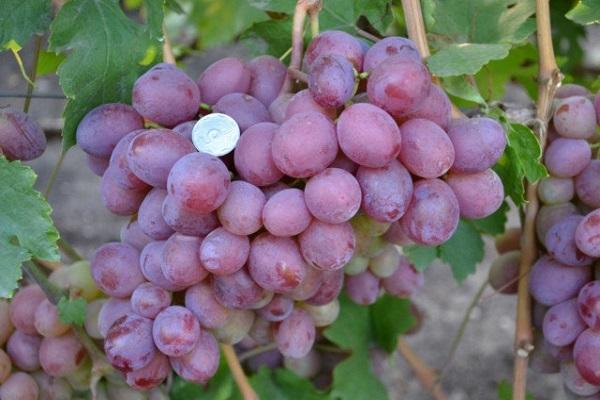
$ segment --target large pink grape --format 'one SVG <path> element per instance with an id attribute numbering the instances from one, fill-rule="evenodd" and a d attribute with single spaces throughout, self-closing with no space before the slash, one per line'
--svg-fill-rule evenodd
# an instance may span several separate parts
<path id="1" fill-rule="evenodd" d="M 70 375 L 75 372 L 78 368 L 86 360 L 87 352 L 74 333 L 70 332 L 61 336 L 53 337 L 46 337 L 42 340 L 39 351 L 39 358 L 42 369 L 50 376 L 59 377 L 65 377 Z M 109 332 L 107 339 L 111 337 Z"/>
<path id="2" fill-rule="evenodd" d="M 427 69 L 421 62 L 399 56 L 392 56 L 382 62 L 370 72 L 367 84 L 367 91 L 369 99 L 373 104 L 384 109 L 392 115 L 398 117 L 408 113 L 416 111 L 423 103 L 429 94 L 432 85 L 431 78 Z"/>
<path id="3" fill-rule="evenodd" d="M 152 330 L 152 335 L 155 344 L 160 351 L 167 356 L 176 357 L 182 356 L 192 351 L 200 337 L 200 325 L 198 319 L 187 308 L 180 306 L 170 306 L 161 311 L 155 318 Z"/>
<path id="4" fill-rule="evenodd" d="M 431 246 L 434 245 L 439 245 L 447 241 L 453 234 L 458 227 L 460 207 L 456 196 L 450 187 L 444 182 L 438 179 L 428 179 L 416 182 L 411 203 L 401 221 L 404 230 L 411 240 L 419 244 Z"/>
<path id="5" fill-rule="evenodd" d="M 341 149 L 348 158 L 360 165 L 375 168 L 383 167 L 399 155 L 401 148 L 402 138 L 399 128 L 391 116 L 380 108 L 367 103 L 357 103 L 345 109 L 341 114 L 337 122 L 337 136 Z"/>
<path id="6" fill-rule="evenodd" d="M 335 224 L 344 222 L 349 220 L 356 214 L 360 207 L 361 201 L 361 190 L 358 182 L 353 175 L 341 169 L 335 168 L 327 168 L 326 170 L 310 178 L 305 186 L 304 195 L 306 205 L 313 216 L 323 222 Z"/>
<path id="7" fill-rule="evenodd" d="M 171 304 L 172 296 L 170 292 L 151 283 L 145 282 L 136 288 L 132 294 L 131 299 L 132 310 L 139 315 L 148 318 L 154 318 L 161 311 Z"/>
<path id="8" fill-rule="evenodd" d="M 597 209 L 585 216 L 578 225 L 575 232 L 575 243 L 578 249 L 587 255 L 593 257 L 600 257 L 600 210 Z"/>
<path id="9" fill-rule="evenodd" d="M 120 231 L 120 238 L 121 242 L 126 243 L 136 248 L 141 251 L 146 245 L 152 241 L 152 239 L 144 233 L 141 229 L 137 220 L 135 220 L 123 225 Z"/>
<path id="10" fill-rule="evenodd" d="M 294 114 L 281 125 L 273 137 L 272 146 L 272 156 L 277 168 L 287 175 L 298 178 L 304 178 L 312 176 L 324 170 L 336 157 L 338 150 L 335 128 L 331 120 L 319 113 L 313 112 Z"/>
<path id="11" fill-rule="evenodd" d="M 376 42 L 369 48 L 364 57 L 363 70 L 367 72 L 371 71 L 383 61 L 393 56 L 398 56 L 407 59 L 411 59 L 415 61 L 421 61 L 420 55 L 415 44 L 412 40 L 403 37 L 395 36 L 390 36 Z"/>
<path id="12" fill-rule="evenodd" d="M 131 171 L 139 178 L 150 185 L 158 187 L 165 188 L 167 183 L 167 178 L 171 169 L 176 162 L 185 155 L 191 153 L 195 153 L 196 150 L 190 141 L 173 131 L 166 129 L 150 129 L 138 135 L 131 141 L 127 154 L 127 158 Z"/>
<path id="13" fill-rule="evenodd" d="M 102 176 L 100 190 L 103 204 L 108 210 L 117 215 L 126 216 L 135 214 L 138 210 L 147 193 L 147 189 L 137 190 L 123 188 L 115 179 L 110 168 L 108 168 Z"/>
<path id="14" fill-rule="evenodd" d="M 114 323 L 122 317 L 132 312 L 131 303 L 129 299 L 110 298 L 103 304 L 98 316 L 98 326 L 101 336 L 104 338 Z"/>
<path id="15" fill-rule="evenodd" d="M 458 172 L 467 173 L 481 172 L 493 166 L 503 153 L 507 143 L 505 131 L 500 123 L 490 118 L 484 117 L 477 117 L 475 118 L 464 118 L 451 121 L 448 130 L 448 135 L 454 146 L 455 154 L 455 160 L 451 170 Z"/>
<path id="16" fill-rule="evenodd" d="M 401 125 L 402 139 L 402 145 L 399 158 L 403 165 L 413 174 L 425 178 L 436 178 L 445 174 L 450 168 L 454 162 L 455 155 L 453 145 L 447 134 L 436 123 L 423 119 L 411 119 Z"/>
<path id="17" fill-rule="evenodd" d="M 578 198 L 587 206 L 595 208 L 600 208 L 600 160 L 592 160 L 575 178 L 575 190 Z"/>
<path id="18" fill-rule="evenodd" d="M 217 329 L 221 327 L 226 323 L 230 316 L 230 310 L 219 303 L 215 298 L 210 284 L 205 282 L 201 282 L 189 288 L 185 291 L 185 305 L 198 319 L 201 325 L 209 329 Z"/>
<path id="19" fill-rule="evenodd" d="M 166 278 L 162 271 L 163 257 L 163 252 L 166 242 L 167 241 L 153 241 L 146 245 L 140 253 L 140 268 L 142 273 L 147 280 L 155 285 L 170 291 L 178 291 L 184 288 L 184 287 L 174 284 Z"/>
<path id="20" fill-rule="evenodd" d="M 132 312 L 116 320 L 107 333 L 104 344 L 104 349 L 108 359 L 114 367 L 124 372 L 140 369 L 149 364 L 155 356 L 157 352 L 152 335 L 153 320 L 136 315 Z"/>
<path id="21" fill-rule="evenodd" d="M 129 296 L 135 289 L 140 284 L 145 281 L 140 268 L 140 254 L 138 250 L 128 244 L 113 242 L 105 244 L 96 250 L 91 261 L 91 271 L 95 282 L 102 291 L 110 296 L 123 298 Z"/>
<path id="22" fill-rule="evenodd" d="M 565 346 L 573 343 L 579 334 L 586 328 L 586 324 L 579 315 L 577 304 L 577 299 L 571 299 L 564 302 L 554 305 L 546 312 L 543 323 L 543 333 L 546 340 L 550 343 L 556 346 Z"/>
<path id="23" fill-rule="evenodd" d="M 321 277 L 321 284 L 317 292 L 305 302 L 312 305 L 324 305 L 329 303 L 339 296 L 344 282 L 344 277 L 345 275 L 343 269 L 328 271 L 323 271 Z"/>
<path id="24" fill-rule="evenodd" d="M 40 368 L 40 363 L 38 355 L 42 339 L 39 335 L 30 335 L 17 330 L 16 329 L 10 337 L 6 345 L 6 351 L 10 357 L 10 359 L 15 367 L 23 371 L 33 372 Z"/>
<path id="25" fill-rule="evenodd" d="M 36 309 L 34 317 L 34 324 L 38 333 L 43 336 L 58 336 L 66 333 L 69 329 L 69 325 L 61 321 L 57 306 L 53 304 L 47 299 L 46 299 L 40 303 Z"/>
<path id="26" fill-rule="evenodd" d="M 329 224 L 314 219 L 309 226 L 299 237 L 300 248 L 303 256 L 307 261 L 317 268 L 327 271 L 339 269 L 343 267 L 352 257 L 356 243 L 354 232 L 351 225 L 347 222 L 339 224 Z"/>
<path id="27" fill-rule="evenodd" d="M 277 58 L 267 55 L 263 55 L 253 59 L 246 65 L 251 74 L 251 81 L 248 93 L 258 99 L 267 107 L 277 98 L 279 94 L 287 76 L 287 67 Z"/>
<path id="28" fill-rule="evenodd" d="M 542 206 L 539 211 L 536 220 L 536 234 L 539 241 L 543 243 L 547 233 L 554 225 L 568 216 L 578 214 L 578 211 L 576 207 L 573 203 L 568 202 L 559 204 L 546 206 Z"/>
<path id="29" fill-rule="evenodd" d="M 8 377 L 8 378 L 0 387 L 0 398 L 8 400 L 38 400 L 40 392 L 38 385 L 31 375 L 23 372 L 15 372 Z"/>
<path id="30" fill-rule="evenodd" d="M 594 280 L 582 287 L 577 298 L 579 313 L 587 325 L 591 328 L 596 330 L 600 329 L 600 281 Z"/>
<path id="31" fill-rule="evenodd" d="M 312 218 L 305 201 L 305 195 L 302 190 L 294 188 L 282 190 L 274 194 L 265 204 L 262 213 L 262 217 L 265 228 L 272 234 L 276 236 L 289 237 L 297 235 L 304 231 L 310 223 Z"/>
<path id="32" fill-rule="evenodd" d="M 188 236 L 176 233 L 167 240 L 163 249 L 163 257 L 161 266 L 161 270 L 165 278 L 174 285 L 180 287 L 189 287 L 199 282 L 208 276 L 208 272 L 203 266 L 199 256 L 198 251 L 202 242 L 201 238 L 192 236 Z"/>
<path id="33" fill-rule="evenodd" d="M 111 174 L 117 183 L 127 189 L 138 190 L 142 190 L 147 188 L 148 184 L 138 178 L 132 171 L 128 164 L 127 154 L 130 144 L 136 136 L 146 131 L 144 130 L 136 130 L 126 135 L 118 142 L 111 155 L 110 160 L 110 164 Z"/>
<path id="34" fill-rule="evenodd" d="M 86 165 L 87 163 L 89 169 L 97 176 L 101 177 L 109 166 L 109 159 L 101 157 L 94 156 L 87 154 L 86 161 Z"/>
<path id="35" fill-rule="evenodd" d="M 180 203 L 171 195 L 167 195 L 164 199 L 162 206 L 162 216 L 166 224 L 173 230 L 184 235 L 195 236 L 205 236 L 219 225 L 215 212 L 205 214 L 193 211 L 187 208 Z"/>
<path id="36" fill-rule="evenodd" d="M 351 300 L 357 304 L 362 305 L 369 305 L 374 303 L 378 298 L 380 290 L 380 279 L 367 270 L 361 273 L 347 277 L 345 283 L 346 292 Z"/>
<path id="37" fill-rule="evenodd" d="M 243 268 L 232 274 L 220 276 L 214 276 L 212 280 L 212 285 L 215 298 L 224 306 L 228 308 L 243 309 L 251 308 L 256 302 L 260 300 L 263 294 L 263 289 L 255 283 L 245 268 Z"/>
<path id="38" fill-rule="evenodd" d="M 380 168 L 359 167 L 356 176 L 362 192 L 362 210 L 370 217 L 379 222 L 393 222 L 398 220 L 405 214 L 413 195 L 413 182 L 410 174 L 404 166 L 397 160 L 392 160 L 387 166 Z"/>
<path id="39" fill-rule="evenodd" d="M 415 268 L 406 257 L 402 256 L 399 261 L 396 269 L 392 275 L 381 280 L 382 285 L 386 292 L 393 296 L 401 298 L 409 298 L 423 287 L 424 281 L 423 273 Z"/>
<path id="40" fill-rule="evenodd" d="M 287 292 L 297 287 L 304 278 L 306 271 L 305 263 L 300 253 L 298 246 L 294 240 L 289 238 L 278 237 L 265 233 L 256 237 L 252 242 L 248 263 L 249 272 L 256 283 L 267 290 L 278 292 Z"/>
<path id="41" fill-rule="evenodd" d="M 132 103 L 133 107 L 145 118 L 166 127 L 172 127 L 182 122 L 192 119 L 197 115 L 201 99 L 201 94 L 197 84 L 181 70 L 170 64 L 161 63 L 156 65 L 138 78 L 133 86 Z"/>
<path id="42" fill-rule="evenodd" d="M 213 335 L 209 331 L 202 330 L 196 344 L 192 350 L 185 355 L 178 357 L 171 357 L 170 362 L 173 369 L 178 375 L 188 381 L 202 384 L 207 382 L 216 372 L 218 368 L 220 359 L 219 346 Z"/>
<path id="43" fill-rule="evenodd" d="M 316 335 L 314 322 L 310 316 L 306 311 L 299 309 L 295 309 L 288 317 L 279 324 L 275 333 L 275 341 L 280 352 L 285 356 L 293 358 L 299 358 L 304 356 L 309 352 L 313 345 Z"/>
<path id="44" fill-rule="evenodd" d="M 582 139 L 558 138 L 550 143 L 545 152 L 544 158 L 544 162 L 549 172 L 554 176 L 562 178 L 574 177 L 583 171 L 590 162 L 591 158 L 591 150 L 587 142 Z"/>
<path id="45" fill-rule="evenodd" d="M 251 73 L 241 60 L 233 57 L 226 57 L 215 62 L 206 68 L 197 81 L 202 97 L 203 101 L 210 105 L 215 104 L 219 99 L 228 94 L 237 92 L 242 93 L 246 93 L 250 87 L 251 81 Z"/>
<path id="46" fill-rule="evenodd" d="M 581 96 L 573 96 L 562 99 L 554 112 L 553 119 L 553 124 L 557 132 L 563 137 L 577 139 L 588 139 L 595 133 L 597 124 L 594 104 L 587 97 Z"/>
<path id="47" fill-rule="evenodd" d="M 309 90 L 307 88 L 296 93 L 288 101 L 283 118 L 279 121 L 275 122 L 282 123 L 296 114 L 307 112 L 316 112 L 335 120 L 337 113 L 335 108 L 327 108 L 320 105 L 314 100 Z"/>
<path id="48" fill-rule="evenodd" d="M 575 343 L 573 353 L 576 367 L 581 376 L 588 382 L 595 385 L 600 385 L 600 358 L 597 357 L 600 351 L 600 332 L 589 329 L 587 329 L 580 334 Z"/>
<path id="49" fill-rule="evenodd" d="M 593 261 L 593 259 L 578 249 L 575 241 L 576 229 L 583 219 L 583 216 L 573 215 L 564 219 L 552 226 L 546 235 L 544 242 L 549 254 L 557 260 L 565 264 L 576 267 L 590 265 Z"/>
<path id="50" fill-rule="evenodd" d="M 20 160 L 27 161 L 32 160 L 42 155 L 46 148 L 47 144 L 46 137 L 42 129 L 36 121 L 24 112 L 9 107 L 0 109 L 0 150 L 8 160 Z"/>
<path id="51" fill-rule="evenodd" d="M 484 218 L 494 213 L 502 204 L 504 197 L 504 190 L 502 182 L 497 174 L 491 168 L 482 172 L 469 174 L 455 173 L 448 174 L 447 182 L 455 194 L 459 204 L 461 217 L 469 219 L 479 219 Z"/>
<path id="52" fill-rule="evenodd" d="M 320 105 L 327 108 L 337 108 L 343 106 L 352 97 L 354 89 L 355 81 L 354 73 L 352 65 L 347 59 L 342 56 L 333 54 L 319 56 L 312 65 L 309 74 L 309 90 L 314 100 Z"/>
<path id="53" fill-rule="evenodd" d="M 45 294 L 38 285 L 29 285 L 19 289 L 12 300 L 9 307 L 10 322 L 19 330 L 27 334 L 33 335 L 37 334 L 34 321 L 35 321 L 34 315 L 38 307 L 46 298 Z"/>
<path id="54" fill-rule="evenodd" d="M 425 119 L 433 122 L 440 126 L 442 129 L 447 130 L 451 121 L 452 111 L 452 105 L 448 96 L 440 86 L 432 85 L 428 96 L 417 109 L 402 116 L 401 119 L 404 120 L 419 118 Z"/>
<path id="55" fill-rule="evenodd" d="M 127 384 L 133 388 L 141 391 L 150 389 L 156 387 L 168 377 L 171 371 L 169 360 L 166 356 L 160 353 L 157 353 L 150 363 L 144 367 L 141 368 L 134 371 L 127 372 L 125 376 Z"/>
<path id="56" fill-rule="evenodd" d="M 224 202 L 229 190 L 230 182 L 230 176 L 226 166 L 218 158 L 208 154 L 202 153 L 192 153 L 181 158 L 174 164 L 168 177 L 167 186 L 168 192 L 178 202 L 184 207 L 199 213 L 206 214 L 215 210 Z"/>
<path id="57" fill-rule="evenodd" d="M 280 124 L 286 119 L 286 114 L 288 106 L 291 100 L 294 95 L 290 93 L 282 93 L 271 103 L 269 107 L 269 111 L 271 118 L 275 123 Z M 308 93 L 308 97 L 311 97 L 307 89 L 303 90 Z"/>
<path id="58" fill-rule="evenodd" d="M 210 273 L 218 275 L 227 275 L 236 272 L 244 266 L 248 258 L 250 247 L 250 243 L 248 237 L 234 234 L 221 227 L 214 230 L 207 236 L 203 240 L 199 248 L 199 257 L 203 267 Z"/>
<path id="59" fill-rule="evenodd" d="M 230 186 L 229 192 L 225 200 L 217 211 L 218 218 L 221 223 L 228 231 L 238 235 L 249 235 L 255 233 L 261 228 L 262 224 L 261 216 L 266 200 L 265 196 L 259 188 L 245 181 L 233 181 Z"/>
<path id="60" fill-rule="evenodd" d="M 122 137 L 135 130 L 144 129 L 144 122 L 142 117 L 129 105 L 117 103 L 102 104 L 88 112 L 78 125 L 76 134 L 77 140 L 77 144 L 88 154 L 98 157 L 109 158 L 114 148 Z"/>
<path id="61" fill-rule="evenodd" d="M 281 321 L 285 319 L 290 315 L 294 308 L 294 301 L 288 297 L 280 295 L 275 295 L 269 303 L 263 307 L 258 310 L 258 314 L 263 318 L 267 320 L 272 322 Z"/>
<path id="62" fill-rule="evenodd" d="M 255 98 L 250 95 L 243 93 L 231 93 L 222 97 L 213 107 L 214 112 L 226 114 L 233 118 L 237 123 L 242 132 L 254 125 L 263 122 L 270 122 L 271 120 L 270 115 L 265 105 Z"/>
<path id="63" fill-rule="evenodd" d="M 590 91 L 585 87 L 578 84 L 574 84 L 570 83 L 565 84 L 563 83 L 556 91 L 554 95 L 554 99 L 561 99 L 570 97 L 575 96 L 590 96 Z"/>
<path id="64" fill-rule="evenodd" d="M 285 295 L 289 296 L 292 299 L 298 301 L 303 301 L 308 299 L 315 295 L 319 289 L 322 283 L 323 277 L 324 272 L 320 270 L 309 265 L 306 265 L 306 272 L 304 278 L 296 288 Z"/>
<path id="65" fill-rule="evenodd" d="M 334 30 L 330 30 L 321 33 L 313 39 L 308 47 L 304 56 L 304 67 L 309 71 L 312 69 L 313 65 L 318 58 L 324 55 L 338 55 L 343 57 L 352 63 L 354 68 L 358 71 L 362 71 L 363 59 L 363 49 L 360 41 L 346 32 Z"/>
<path id="66" fill-rule="evenodd" d="M 273 137 L 279 126 L 273 123 L 265 122 L 254 125 L 246 130 L 239 140 L 236 147 L 234 155 L 234 161 L 236 169 L 242 178 L 252 184 L 259 186 L 266 186 L 277 182 L 283 177 L 283 173 L 277 169 L 273 159 L 271 148 Z"/>
<path id="67" fill-rule="evenodd" d="M 541 256 L 533 266 L 530 273 L 530 282 L 529 289 L 532 296 L 537 302 L 547 306 L 551 306 L 567 300 L 577 295 L 579 291 L 592 277 L 591 269 L 588 267 L 570 267 L 555 260 L 548 256 Z"/>
<path id="68" fill-rule="evenodd" d="M 147 194 L 138 211 L 138 223 L 141 229 L 146 235 L 155 240 L 164 240 L 173 234 L 173 230 L 166 222 L 163 216 L 162 210 L 164 201 L 167 196 L 167 191 L 159 188 L 154 188 Z"/>

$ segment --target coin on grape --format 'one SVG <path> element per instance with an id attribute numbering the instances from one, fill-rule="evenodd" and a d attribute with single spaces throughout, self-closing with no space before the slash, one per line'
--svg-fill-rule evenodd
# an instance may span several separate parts
<path id="1" fill-rule="evenodd" d="M 201 118 L 194 126 L 192 132 L 192 142 L 198 151 L 210 154 L 214 156 L 222 156 L 228 154 L 235 148 L 240 136 L 240 130 L 235 120 L 226 114 L 218 113 L 212 113 Z"/>

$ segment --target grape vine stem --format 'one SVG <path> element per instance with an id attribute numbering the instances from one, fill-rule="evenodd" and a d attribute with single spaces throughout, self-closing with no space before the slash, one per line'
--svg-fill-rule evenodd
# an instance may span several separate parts
<path id="1" fill-rule="evenodd" d="M 28 113 L 30 107 L 34 86 L 37 76 L 37 67 L 42 41 L 42 37 L 39 35 L 35 35 L 34 42 L 34 50 L 32 63 L 29 71 L 29 75 L 31 80 L 31 84 L 28 84 L 26 96 L 24 101 L 23 110 L 24 113 Z"/>
<path id="2" fill-rule="evenodd" d="M 436 400 L 448 400 L 448 398 L 437 383 L 438 383 L 438 378 L 436 373 L 421 359 L 417 353 L 415 353 L 403 337 L 399 337 L 397 347 L 398 351 L 405 359 L 415 373 L 422 386 L 431 393 L 432 397 Z"/>
<path id="3" fill-rule="evenodd" d="M 424 59 L 430 56 L 430 53 L 420 1 L 421 0 L 402 0 L 402 6 L 404 13 L 409 38 L 414 41 L 421 56 Z M 452 103 L 452 118 L 461 118 L 464 114 Z M 432 79 L 433 83 L 440 85 L 439 79 L 435 75 Z"/>
<path id="4" fill-rule="evenodd" d="M 176 60 L 175 56 L 173 52 L 171 42 L 168 33 L 167 28 L 165 23 L 164 22 L 162 27 L 163 35 L 163 60 L 165 63 L 172 64 L 176 64 Z"/>
<path id="5" fill-rule="evenodd" d="M 241 393 L 244 400 L 259 400 L 258 396 L 250 384 L 247 377 L 244 372 L 242 367 L 233 347 L 228 344 L 222 344 L 221 346 L 224 356 L 235 381 Z"/>
<path id="6" fill-rule="evenodd" d="M 528 292 L 530 267 L 537 258 L 537 247 L 535 229 L 535 220 L 539 207 L 536 183 L 529 183 L 526 190 L 527 202 L 523 231 L 521 239 L 522 254 L 520 264 L 520 279 L 518 289 L 515 338 L 515 352 L 513 374 L 513 400 L 525 400 L 526 396 L 528 358 L 533 346 L 533 337 L 531 323 L 531 299 Z M 561 75 L 557 66 L 553 49 L 550 18 L 549 0 L 536 0 L 536 13 L 537 39 L 539 58 L 537 116 L 540 122 L 536 128 L 539 138 L 541 147 L 544 148 L 546 140 L 546 130 L 552 107 L 552 100 L 561 80 Z"/>

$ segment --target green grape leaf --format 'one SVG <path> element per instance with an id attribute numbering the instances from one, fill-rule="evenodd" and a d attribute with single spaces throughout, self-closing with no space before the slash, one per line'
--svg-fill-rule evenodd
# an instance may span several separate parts
<path id="1" fill-rule="evenodd" d="M 195 23 L 197 28 L 200 33 L 199 37 L 200 45 L 205 48 L 221 45 L 230 41 L 235 37 L 249 28 L 255 23 L 269 20 L 268 15 L 264 12 L 253 7 L 245 0 L 231 0 L 225 1 L 203 0 L 198 0 L 194 2 L 190 17 Z M 291 36 L 285 39 L 290 40 Z"/>
<path id="2" fill-rule="evenodd" d="M 600 22 L 600 0 L 580 0 L 575 7 L 566 14 L 567 18 L 579 24 L 583 25 L 587 25 Z"/>
<path id="3" fill-rule="evenodd" d="M 385 33 L 387 29 L 393 21 L 393 16 L 391 8 L 391 0 L 355 0 L 355 10 L 358 16 L 363 15 L 376 30 L 383 34 Z"/>
<path id="4" fill-rule="evenodd" d="M 388 398 L 385 387 L 373 373 L 368 352 L 369 344 L 373 336 L 373 332 L 370 322 L 369 309 L 355 304 L 343 295 L 340 299 L 340 313 L 337 320 L 323 332 L 326 338 L 343 349 L 350 350 L 352 354 L 336 366 L 333 372 L 333 380 L 331 392 L 331 399 L 352 400 L 367 400 Z"/>
<path id="5" fill-rule="evenodd" d="M 532 16 L 535 12 L 535 0 L 529 0 L 516 1 L 512 0 L 429 0 L 433 24 L 428 27 L 428 32 L 432 34 L 434 47 L 443 47 L 448 42 L 461 43 L 486 43 L 490 44 L 501 43 L 520 43 L 535 31 L 535 22 Z"/>
<path id="6" fill-rule="evenodd" d="M 455 279 L 459 284 L 469 275 L 475 272 L 476 265 L 483 260 L 484 252 L 484 243 L 479 232 L 468 222 L 461 220 L 456 231 L 450 239 L 439 247 L 439 255 L 440 259 L 450 265 Z"/>
<path id="7" fill-rule="evenodd" d="M 201 385 L 189 382 L 177 376 L 175 377 L 170 393 L 170 400 L 194 400 L 198 399 L 215 400 L 230 400 L 240 394 L 239 393 L 235 384 L 232 376 L 225 360 L 221 357 L 219 367 L 216 373 L 205 385 Z"/>
<path id="8" fill-rule="evenodd" d="M 248 0 L 248 3 L 252 6 L 260 10 L 276 12 L 289 14 L 293 14 L 296 4 L 296 0 Z"/>
<path id="9" fill-rule="evenodd" d="M 410 329 L 417 322 L 411 311 L 410 306 L 410 301 L 406 299 L 399 299 L 386 294 L 377 300 L 378 301 L 369 307 L 370 315 L 375 338 L 380 347 L 390 353 L 394 352 L 397 345 L 398 337 Z"/>
<path id="10" fill-rule="evenodd" d="M 4 156 L 0 156 L 0 199 L 2 199 L 0 206 L 0 298 L 10 297 L 22 275 L 21 264 L 35 257 L 41 259 L 58 261 L 59 257 L 57 242 L 59 234 L 51 219 L 51 207 L 38 191 L 33 188 L 37 177 L 32 168 L 17 161 L 9 162 Z"/>
<path id="11" fill-rule="evenodd" d="M 427 63 L 432 74 L 442 77 L 463 75 L 465 74 L 472 75 L 478 72 L 481 68 L 492 60 L 504 59 L 508 54 L 510 49 L 510 44 L 480 44 L 465 43 L 461 44 L 453 44 L 440 50 L 428 58 Z"/>
<path id="12" fill-rule="evenodd" d="M 585 27 L 569 19 L 567 13 L 572 8 L 573 2 L 565 1 L 550 1 L 550 13 L 553 36 L 560 39 L 559 54 L 557 54 L 557 62 L 562 73 L 569 73 L 573 74 L 578 78 L 583 78 L 580 69 L 584 55 L 584 51 L 580 41 L 585 40 L 586 32 Z"/>
<path id="13" fill-rule="evenodd" d="M 512 393 L 513 389 L 511 383 L 505 380 L 498 382 L 497 388 L 497 392 L 498 400 L 512 400 L 513 398 Z M 534 400 L 534 396 L 529 393 L 526 393 L 526 400 Z"/>
<path id="14" fill-rule="evenodd" d="M 260 399 L 300 400 L 324 400 L 328 398 L 325 393 L 318 391 L 308 379 L 301 378 L 289 370 L 280 368 L 272 370 L 266 367 L 261 367 L 257 373 L 250 377 L 250 382 Z"/>
<path id="15" fill-rule="evenodd" d="M 442 79 L 442 85 L 447 93 L 454 97 L 478 104 L 485 105 L 486 103 L 484 99 L 481 95 L 478 88 L 468 78 L 461 76 L 455 76 L 451 77 L 446 77 Z"/>
<path id="16" fill-rule="evenodd" d="M 73 299 L 69 299 L 65 297 L 61 297 L 57 305 L 59 314 L 59 317 L 61 321 L 67 324 L 72 324 L 76 325 L 81 326 L 85 323 L 86 315 L 86 301 L 81 298 Z"/>
<path id="17" fill-rule="evenodd" d="M 51 0 L 2 0 L 2 11 L 0 14 L 0 49 L 8 49 L 9 43 L 14 42 L 20 47 L 24 45 L 34 33 L 42 33 L 47 30 L 51 20 Z"/>
<path id="18" fill-rule="evenodd" d="M 39 57 L 36 69 L 36 73 L 38 77 L 43 75 L 55 73 L 58 67 L 62 61 L 64 61 L 65 57 L 64 55 L 46 51 L 40 51 Z"/>
<path id="19" fill-rule="evenodd" d="M 470 222 L 479 232 L 483 234 L 496 235 L 503 233 L 505 230 L 505 226 L 508 219 L 507 214 L 510 209 L 508 205 L 505 200 L 502 204 L 498 210 L 491 215 L 487 217 L 482 219 L 472 220 Z"/>
<path id="20" fill-rule="evenodd" d="M 415 245 L 403 247 L 403 252 L 410 261 L 415 267 L 418 270 L 422 271 L 429 267 L 438 256 L 438 251 L 436 247 L 425 246 Z"/>
<path id="21" fill-rule="evenodd" d="M 272 20 L 255 23 L 241 35 L 240 41 L 248 50 L 251 56 L 255 57 L 264 54 L 268 54 L 278 58 L 282 56 L 291 46 L 291 18 L 287 17 L 280 20 Z"/>
<path id="22" fill-rule="evenodd" d="M 161 52 L 161 46 L 155 31 L 157 23 L 155 16 L 147 19 L 153 21 L 153 27 L 142 25 L 129 19 L 122 11 L 117 0 L 71 0 L 63 6 L 51 25 L 50 50 L 59 53 L 71 52 L 58 68 L 60 84 L 69 100 L 64 110 L 63 147 L 65 151 L 75 144 L 75 134 L 77 125 L 87 112 L 100 104 L 114 102 L 130 102 L 133 83 L 141 73 L 145 71 Z M 147 11 L 162 12 L 162 7 L 152 6 Z M 160 0 L 150 0 L 161 4 Z"/>
<path id="23" fill-rule="evenodd" d="M 537 84 L 536 80 L 538 67 L 537 64 L 537 51 L 532 44 L 528 43 L 522 46 L 512 48 L 507 57 L 501 60 L 495 60 L 486 65 L 475 77 L 476 81 L 481 93 L 488 102 L 494 99 L 501 99 L 504 95 L 507 83 L 512 81 L 516 81 L 524 87 L 532 98 L 537 97 Z"/>
<path id="24" fill-rule="evenodd" d="M 540 144 L 532 130 L 525 125 L 514 123 L 503 123 L 507 132 L 507 146 L 503 155 L 494 168 L 501 178 L 505 187 L 505 191 L 517 206 L 524 203 L 525 199 L 524 178 L 533 183 L 549 174 L 541 161 L 542 156 L 542 152 Z"/>

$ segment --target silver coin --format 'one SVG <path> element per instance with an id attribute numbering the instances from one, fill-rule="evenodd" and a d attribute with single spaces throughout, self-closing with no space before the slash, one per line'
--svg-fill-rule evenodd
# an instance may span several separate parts
<path id="1" fill-rule="evenodd" d="M 192 141 L 195 147 L 201 152 L 207 153 L 216 156 L 222 156 L 231 152 L 236 146 L 240 136 L 240 130 L 235 120 L 226 114 L 218 113 L 212 113 L 201 118 L 194 126 L 192 132 Z"/>

